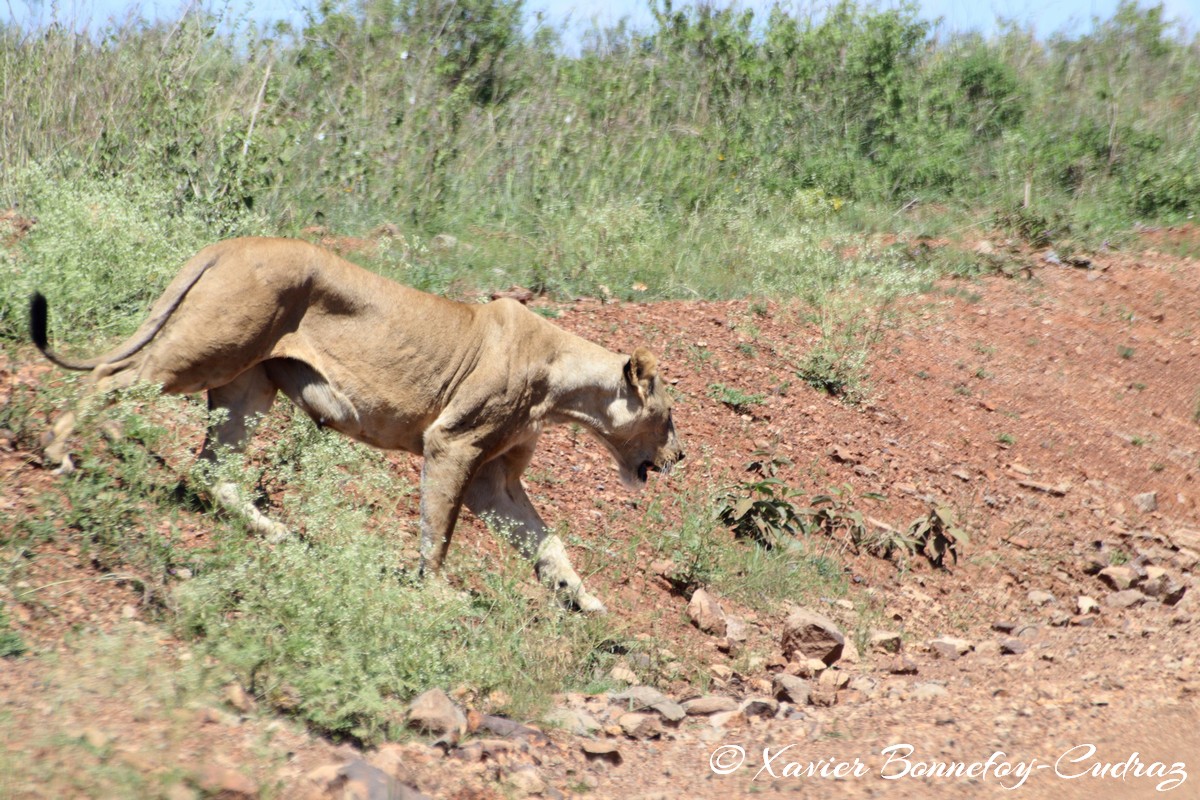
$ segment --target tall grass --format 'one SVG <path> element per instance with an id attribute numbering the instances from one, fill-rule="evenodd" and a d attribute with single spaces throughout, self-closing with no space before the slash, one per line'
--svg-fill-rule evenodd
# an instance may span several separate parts
<path id="1" fill-rule="evenodd" d="M 1 29 L 0 197 L 6 205 L 31 204 L 22 170 L 35 163 L 51 177 L 133 178 L 162 188 L 164 216 L 190 212 L 206 221 L 210 237 L 237 230 L 241 213 L 252 208 L 279 231 L 320 223 L 358 233 L 385 221 L 425 236 L 448 230 L 471 239 L 506 243 L 498 257 L 554 284 L 590 267 L 596 249 L 621 249 L 624 233 L 601 222 L 615 217 L 666 230 L 623 258 L 669 262 L 668 243 L 682 244 L 675 260 L 701 260 L 707 242 L 678 237 L 693 225 L 717 232 L 724 221 L 718 210 L 744 205 L 781 210 L 801 191 L 817 191 L 832 202 L 896 208 L 911 201 L 1002 208 L 1025 202 L 1075 213 L 1082 229 L 1196 212 L 1200 125 L 1187 99 L 1200 95 L 1200 45 L 1166 20 L 1162 7 L 1126 4 L 1082 34 L 1045 37 L 1011 25 L 992 37 L 941 34 L 909 5 L 886 9 L 843 0 L 819 15 L 777 5 L 763 21 L 747 11 L 661 4 L 649 31 L 624 26 L 592 32 L 579 56 L 564 55 L 554 30 L 525 31 L 519 0 L 324 2 L 297 27 L 268 29 L 194 10 L 172 23 L 120 22 L 83 37 L 53 25 L 43 30 Z M 695 287 L 661 279 L 656 288 L 678 294 Z"/>

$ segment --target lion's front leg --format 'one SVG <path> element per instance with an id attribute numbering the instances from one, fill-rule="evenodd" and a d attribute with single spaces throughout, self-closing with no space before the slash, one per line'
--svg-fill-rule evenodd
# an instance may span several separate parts
<path id="1" fill-rule="evenodd" d="M 425 433 L 420 495 L 420 556 L 419 575 L 439 571 L 446 556 L 468 484 L 481 458 L 479 447 L 473 442 L 452 437 L 435 426 Z"/>
<path id="2" fill-rule="evenodd" d="M 520 475 L 528 459 L 528 452 L 513 452 L 482 466 L 467 489 L 465 501 L 470 509 L 487 523 L 496 534 L 504 538 L 526 558 L 533 561 L 537 578 L 553 590 L 563 603 L 586 612 L 603 613 L 607 610 L 602 602 L 586 590 L 581 579 L 571 564 L 562 541 L 558 536 L 551 534 L 529 499 L 520 481 Z"/>

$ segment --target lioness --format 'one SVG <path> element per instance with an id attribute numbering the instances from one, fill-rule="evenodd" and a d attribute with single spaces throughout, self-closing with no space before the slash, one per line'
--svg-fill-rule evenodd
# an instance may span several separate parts
<path id="1" fill-rule="evenodd" d="M 587 611 L 604 611 L 604 605 L 584 588 L 558 537 L 550 534 L 526 494 L 521 480 L 544 424 L 576 422 L 595 435 L 611 453 L 627 488 L 642 488 L 649 470 L 664 471 L 684 456 L 671 417 L 671 400 L 656 376 L 656 357 L 640 346 L 629 356 L 619 355 L 562 330 L 511 299 L 472 306 L 424 293 L 378 276 L 307 242 L 283 239 L 241 238 L 210 245 L 190 260 L 153 306 L 149 317 L 129 339 L 103 356 L 82 360 L 62 358 L 48 349 L 46 300 L 38 293 L 31 300 L 31 337 L 43 354 L 61 368 L 91 371 L 92 391 L 106 391 L 148 380 L 169 393 L 208 392 L 209 408 L 225 410 L 208 429 L 200 458 L 215 460 L 219 447 L 244 448 L 249 418 L 267 411 L 280 390 L 319 424 L 374 446 L 424 455 L 420 494 L 420 571 L 440 569 L 463 502 L 535 564 L 536 575 L 572 605 Z M 273 536 L 286 535 L 286 528 L 266 517 L 229 483 L 212 487 L 217 504 L 245 517 L 254 529 Z M 76 416 L 68 410 L 47 435 L 46 460 L 71 468 L 66 444 Z"/>

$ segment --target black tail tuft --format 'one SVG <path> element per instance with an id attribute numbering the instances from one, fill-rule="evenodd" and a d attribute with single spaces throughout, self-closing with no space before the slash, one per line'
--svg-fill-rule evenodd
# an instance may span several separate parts
<path id="1" fill-rule="evenodd" d="M 30 333 L 33 341 L 40 351 L 46 353 L 48 349 L 48 305 L 45 297 L 39 292 L 35 292 L 30 299 Z"/>

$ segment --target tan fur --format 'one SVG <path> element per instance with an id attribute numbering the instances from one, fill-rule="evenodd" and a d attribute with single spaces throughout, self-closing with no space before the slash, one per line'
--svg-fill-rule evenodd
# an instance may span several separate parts
<path id="1" fill-rule="evenodd" d="M 295 240 L 247 238 L 216 243 L 193 257 L 163 294 L 138 332 L 107 355 L 86 361 L 71 361 L 44 350 L 48 358 L 67 368 L 91 370 L 96 390 L 105 391 L 147 380 L 172 393 L 208 392 L 210 406 L 229 413 L 209 430 L 201 457 L 212 459 L 220 446 L 244 447 L 249 417 L 266 411 L 280 390 L 321 425 L 373 446 L 423 454 L 420 525 L 422 570 L 440 568 L 463 502 L 534 562 L 539 577 L 581 609 L 602 611 L 604 606 L 584 589 L 557 537 L 550 535 L 526 494 L 520 479 L 545 424 L 574 422 L 596 435 L 617 462 L 623 484 L 637 489 L 644 484 L 646 469 L 664 470 L 683 457 L 653 354 L 640 347 L 627 358 L 564 331 L 510 299 L 473 306 L 426 294 L 368 272 L 314 245 Z M 219 503 L 246 516 L 255 528 L 280 536 L 287 531 L 240 498 L 236 487 L 219 485 L 212 492 Z M 70 467 L 66 447 L 75 416 L 69 411 L 53 426 L 46 457 Z"/>

